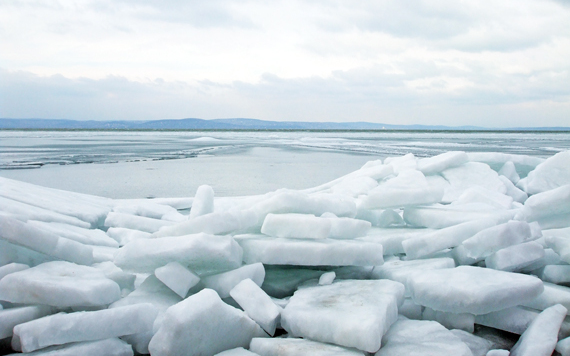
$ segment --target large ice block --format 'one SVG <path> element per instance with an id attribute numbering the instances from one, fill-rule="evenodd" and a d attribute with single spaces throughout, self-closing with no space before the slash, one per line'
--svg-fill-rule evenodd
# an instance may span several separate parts
<path id="1" fill-rule="evenodd" d="M 570 287 L 562 286 L 546 282 L 544 282 L 544 289 L 543 293 L 533 300 L 522 305 L 527 307 L 539 310 L 543 310 L 547 308 L 555 305 L 560 304 L 570 310 Z"/>
<path id="2" fill-rule="evenodd" d="M 104 225 L 107 227 L 114 227 L 127 228 L 141 231 L 151 233 L 153 233 L 165 226 L 170 226 L 176 223 L 175 222 L 141 216 L 122 213 L 116 212 L 110 212 L 106 217 Z"/>
<path id="3" fill-rule="evenodd" d="M 116 240 L 113 239 L 106 234 L 102 230 L 96 229 L 86 229 L 72 225 L 54 222 L 50 223 L 40 221 L 30 220 L 27 222 L 33 226 L 46 230 L 65 238 L 79 242 L 83 244 L 115 247 L 119 246 Z"/>
<path id="4" fill-rule="evenodd" d="M 250 350 L 261 356 L 296 356 L 300 355 L 323 356 L 363 356 L 364 352 L 339 346 L 298 338 L 253 338 L 250 345 Z"/>
<path id="5" fill-rule="evenodd" d="M 557 304 L 544 310 L 529 326 L 521 336 L 521 337 L 511 350 L 509 355 L 516 356 L 551 356 L 557 344 L 559 329 L 567 313 L 567 309 L 561 305 Z"/>
<path id="6" fill-rule="evenodd" d="M 191 219 L 207 214 L 214 212 L 214 192 L 211 186 L 207 185 L 202 185 L 198 187 L 196 192 L 192 206 L 189 216 L 190 220 Z"/>
<path id="7" fill-rule="evenodd" d="M 413 300 L 417 303 L 431 308 L 435 310 L 457 313 L 485 314 L 529 302 L 539 296 L 544 291 L 542 281 L 533 276 L 526 275 L 470 266 L 460 266 L 452 269 L 441 269 L 422 271 L 415 273 L 408 277 L 408 284 Z"/>
<path id="8" fill-rule="evenodd" d="M 323 239 L 328 237 L 331 231 L 331 222 L 329 219 L 318 217 L 308 214 L 268 214 L 265 218 L 261 230 L 262 233 L 270 236 L 284 238 L 319 239 Z"/>
<path id="9" fill-rule="evenodd" d="M 66 345 L 48 347 L 44 349 L 24 354 L 11 354 L 8 356 L 79 356 L 99 356 L 103 355 L 108 356 L 133 356 L 134 354 L 131 345 L 118 338 L 112 338 L 101 340 L 66 344 Z"/>
<path id="10" fill-rule="evenodd" d="M 55 258 L 86 265 L 91 265 L 94 261 L 92 248 L 75 241 L 64 238 L 45 230 L 7 216 L 0 215 L 0 238 L 13 244 L 19 245 Z"/>
<path id="11" fill-rule="evenodd" d="M 380 265 L 384 262 L 382 244 L 349 240 L 318 239 L 291 239 L 267 237 L 260 235 L 236 238 L 243 250 L 243 260 L 247 263 L 261 262 L 267 264 L 310 266 L 326 265 L 339 266 L 369 266 Z"/>
<path id="12" fill-rule="evenodd" d="M 542 259 L 545 255 L 543 246 L 536 242 L 532 241 L 511 246 L 501 249 L 485 258 L 485 264 L 487 268 L 490 268 L 505 271 L 518 271 L 525 267 Z"/>
<path id="13" fill-rule="evenodd" d="M 437 322 L 431 321 L 422 321 L 401 319 L 394 323 L 382 339 L 384 345 L 374 356 L 422 356 L 426 355 L 435 356 L 473 356 L 471 351 L 467 345 L 458 337 Z"/>
<path id="14" fill-rule="evenodd" d="M 198 234 L 150 239 L 135 240 L 120 248 L 115 255 L 115 264 L 123 269 L 134 270 L 141 272 L 153 272 L 156 268 L 161 267 L 170 262 L 178 262 L 196 272 L 203 270 L 222 271 L 239 267 L 242 261 L 242 248 L 229 236 L 220 236 L 198 233 Z"/>
<path id="15" fill-rule="evenodd" d="M 366 236 L 357 238 L 358 241 L 362 241 L 378 243 L 382 245 L 384 255 L 404 254 L 404 250 L 402 244 L 403 241 L 412 238 L 428 234 L 434 231 L 433 229 L 417 228 L 372 228 Z"/>
<path id="16" fill-rule="evenodd" d="M 219 297 L 216 292 L 210 289 L 204 289 L 198 293 L 169 308 L 166 312 L 163 322 L 149 344 L 149 351 L 154 356 L 170 355 L 175 356 L 213 355 L 222 351 L 238 347 L 248 347 L 253 337 L 260 336 L 265 334 L 258 325 L 241 311 L 224 303 Z"/>
<path id="17" fill-rule="evenodd" d="M 294 336 L 355 348 L 369 352 L 375 352 L 380 348 L 382 336 L 397 319 L 398 311 L 398 305 L 403 302 L 404 286 L 400 283 L 387 280 L 344 280 L 325 286 L 311 287 L 298 290 L 292 297 L 282 313 L 282 326 Z"/>
<path id="18" fill-rule="evenodd" d="M 466 153 L 461 151 L 451 151 L 432 157 L 419 159 L 417 162 L 417 169 L 426 175 L 436 174 L 446 169 L 458 166 L 468 162 L 468 157 Z"/>
<path id="19" fill-rule="evenodd" d="M 73 342 L 92 341 L 133 334 L 151 330 L 158 311 L 152 304 L 137 304 L 123 307 L 88 312 L 60 313 L 27 322 L 14 327 L 14 334 L 19 340 L 22 352 L 31 352 L 48 346 L 65 344 Z"/>
<path id="20" fill-rule="evenodd" d="M 177 262 L 171 262 L 155 270 L 155 276 L 162 282 L 182 298 L 185 298 L 189 290 L 200 281 L 200 277 L 199 277 L 191 271 Z"/>
<path id="21" fill-rule="evenodd" d="M 48 315 L 54 312 L 52 307 L 39 305 L 30 306 L 16 307 L 2 310 L 0 308 L 0 339 L 3 339 L 12 336 L 14 326 Z"/>
<path id="22" fill-rule="evenodd" d="M 246 279 L 250 279 L 255 282 L 259 286 L 261 286 L 265 277 L 265 270 L 262 263 L 255 263 L 243 266 L 239 268 L 229 271 L 205 277 L 202 280 L 203 285 L 207 288 L 215 290 L 221 298 L 226 298 L 230 296 L 230 292 L 237 284 Z"/>
<path id="23" fill-rule="evenodd" d="M 331 228 L 328 237 L 335 239 L 352 239 L 358 237 L 365 236 L 369 231 L 372 225 L 371 222 L 363 220 L 343 217 L 339 218 L 335 215 L 331 213 L 326 213 L 322 215 L 321 214 L 321 218 L 325 218 L 329 220 L 331 224 Z"/>
<path id="24" fill-rule="evenodd" d="M 248 278 L 243 280 L 234 287 L 229 293 L 232 298 L 241 306 L 248 316 L 258 323 L 269 335 L 273 336 L 277 325 L 280 319 L 281 307 L 277 306 L 265 292 L 252 280 Z"/>
<path id="25" fill-rule="evenodd" d="M 42 264 L 32 268 L 10 274 L 0 280 L 0 300 L 8 301 L 13 303 L 42 304 L 60 307 L 83 306 L 99 306 L 112 303 L 120 298 L 120 289 L 118 284 L 105 276 L 103 272 L 92 267 L 82 266 L 62 261 L 55 261 Z"/>
<path id="26" fill-rule="evenodd" d="M 489 205 L 481 203 L 474 203 L 472 204 L 448 205 L 437 205 L 421 207 L 408 207 L 404 209 L 403 217 L 406 223 L 415 227 L 425 227 L 439 229 L 470 221 L 481 219 L 492 218 L 505 222 L 513 218 L 517 212 L 513 210 L 498 209 Z"/>
<path id="27" fill-rule="evenodd" d="M 548 235 L 550 236 L 545 236 L 546 245 L 556 252 L 560 257 L 561 260 L 567 263 L 570 263 L 570 238 L 566 236 Z M 567 230 L 565 229 L 559 229 L 562 230 Z"/>

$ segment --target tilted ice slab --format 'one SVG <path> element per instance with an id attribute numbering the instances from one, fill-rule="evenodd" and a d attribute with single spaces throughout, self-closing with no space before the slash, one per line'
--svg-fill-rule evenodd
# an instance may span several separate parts
<path id="1" fill-rule="evenodd" d="M 210 234 L 223 234 L 247 229 L 257 223 L 258 218 L 254 211 L 249 208 L 244 210 L 235 210 L 219 212 L 214 212 L 196 217 L 192 219 L 169 226 L 165 226 L 153 234 L 156 237 L 180 236 L 182 235 L 195 234 L 203 232 Z"/>
<path id="2" fill-rule="evenodd" d="M 265 277 L 265 270 L 262 263 L 253 263 L 255 264 L 246 265 L 236 269 L 229 271 L 209 276 L 203 278 L 202 282 L 205 287 L 215 290 L 221 298 L 226 298 L 230 296 L 230 292 L 237 284 L 246 279 L 250 279 L 259 286 L 261 286 Z"/>
<path id="3" fill-rule="evenodd" d="M 381 265 L 383 261 L 383 250 L 382 245 L 375 243 L 347 240 L 319 239 L 293 239 L 266 237 L 261 235 L 242 235 L 235 238 L 243 249 L 243 260 L 247 263 L 261 262 L 265 264 L 274 264 L 308 266 L 328 265 L 337 266 L 368 266 Z"/>
<path id="4" fill-rule="evenodd" d="M 2 228 L 0 231 L 0 238 L 13 244 L 22 246 L 55 258 L 86 265 L 90 265 L 94 262 L 93 257 L 93 251 L 91 247 L 82 244 L 78 242 L 61 237 L 53 233 L 7 216 L 0 215 L 0 225 Z"/>
<path id="5" fill-rule="evenodd" d="M 82 266 L 62 261 L 54 261 L 42 264 L 32 268 L 10 274 L 0 280 L 0 300 L 8 301 L 13 303 L 40 304 L 62 307 L 81 306 L 99 306 L 112 303 L 120 298 L 120 289 L 118 284 L 110 279 L 106 278 L 103 272 L 92 267 Z"/>
<path id="6" fill-rule="evenodd" d="M 230 236 L 220 236 L 198 233 L 198 234 L 150 239 L 135 240 L 120 248 L 115 255 L 115 264 L 124 269 L 142 272 L 152 272 L 157 268 L 175 261 L 195 271 L 203 270 L 222 271 L 239 267 L 242 260 L 242 249 Z"/>
<path id="7" fill-rule="evenodd" d="M 316 239 L 323 239 L 329 236 L 331 229 L 331 223 L 329 219 L 319 217 L 309 214 L 268 214 L 265 218 L 261 230 L 262 233 L 273 237 L 288 238 L 299 238 L 303 239 L 307 238 Z"/>
<path id="8" fill-rule="evenodd" d="M 505 222 L 513 218 L 517 214 L 517 210 L 510 210 L 498 209 L 485 203 L 470 203 L 472 204 L 450 205 L 436 205 L 421 207 L 408 207 L 404 209 L 403 217 L 407 224 L 417 227 L 425 227 L 429 228 L 440 229 L 479 219 L 497 219 L 498 221 Z"/>
<path id="9" fill-rule="evenodd" d="M 436 174 L 446 169 L 458 166 L 467 162 L 469 159 L 466 153 L 461 151 L 451 151 L 432 157 L 419 159 L 417 162 L 417 169 L 426 175 Z"/>
<path id="10" fill-rule="evenodd" d="M 485 314 L 529 302 L 539 296 L 544 290 L 542 281 L 533 276 L 526 275 L 470 266 L 461 266 L 453 269 L 442 269 L 417 272 L 408 278 L 408 284 L 413 300 L 417 303 L 441 311 L 457 313 Z"/>
<path id="11" fill-rule="evenodd" d="M 445 193 L 442 200 L 446 202 L 451 202 L 457 199 L 466 190 L 474 186 L 481 186 L 492 191 L 495 191 L 503 194 L 506 193 L 506 188 L 498 176 L 499 175 L 486 164 L 477 162 L 468 162 L 462 165 L 444 170 L 440 174 L 450 183 L 450 187 Z"/>
<path id="12" fill-rule="evenodd" d="M 543 158 L 526 155 L 510 154 L 498 152 L 468 152 L 467 154 L 470 161 L 485 163 L 492 167 L 494 170 L 498 171 L 508 162 L 512 162 L 520 175 L 525 176 L 539 165 L 546 160 Z"/>
<path id="13" fill-rule="evenodd" d="M 521 212 L 517 215 L 517 219 L 531 221 L 538 221 L 547 220 L 553 216 L 566 214 L 570 213 L 570 184 L 567 184 L 554 189 L 539 193 L 532 196 L 527 199 Z"/>
<path id="14" fill-rule="evenodd" d="M 134 354 L 131 345 L 117 338 L 111 338 L 103 340 L 93 341 L 73 343 L 60 346 L 55 346 L 24 354 L 19 353 L 15 354 L 11 354 L 8 356 L 79 356 L 99 356 L 103 355 L 108 356 L 133 356 Z"/>
<path id="15" fill-rule="evenodd" d="M 546 282 L 544 282 L 544 289 L 543 293 L 533 300 L 529 302 L 521 304 L 524 306 L 538 310 L 543 310 L 557 304 L 560 304 L 570 310 L 570 287 L 562 286 Z"/>
<path id="16" fill-rule="evenodd" d="M 528 175 L 524 183 L 526 192 L 530 194 L 534 194 L 554 189 L 564 185 L 570 184 L 570 151 L 564 151 L 556 154 L 540 164 L 532 171 Z"/>
<path id="17" fill-rule="evenodd" d="M 31 352 L 48 346 L 64 344 L 74 342 L 99 340 L 142 332 L 151 330 L 158 310 L 150 304 L 138 304 L 124 307 L 87 312 L 59 313 L 17 325 L 14 329 L 14 338 L 11 344 L 18 344 L 23 352 Z"/>
<path id="18" fill-rule="evenodd" d="M 397 319 L 399 305 L 403 302 L 404 286 L 400 283 L 387 280 L 344 280 L 329 285 L 299 289 L 292 297 L 282 313 L 282 326 L 292 335 L 319 341 L 355 348 L 369 352 L 375 352 L 380 348 L 382 336 Z"/>
<path id="19" fill-rule="evenodd" d="M 171 262 L 155 270 L 155 276 L 173 291 L 178 294 L 181 298 L 185 298 L 189 290 L 200 281 L 200 277 L 199 277 L 191 271 L 177 262 Z"/>
<path id="20" fill-rule="evenodd" d="M 53 311 L 50 306 L 36 305 L 34 306 L 27 306 L 10 308 L 4 310 L 0 309 L 0 339 L 3 339 L 12 336 L 14 326 L 51 314 Z"/>
<path id="21" fill-rule="evenodd" d="M 473 314 L 465 313 L 453 313 L 438 311 L 432 309 L 428 307 L 425 307 L 422 313 L 421 318 L 423 320 L 429 320 L 436 321 L 450 330 L 455 329 L 462 330 L 471 333 L 475 332 L 474 331 L 475 316 Z"/>
<path id="22" fill-rule="evenodd" d="M 443 196 L 443 190 L 439 187 L 430 185 L 423 174 L 419 171 L 409 170 L 400 173 L 397 177 L 393 178 L 373 189 L 363 199 L 359 208 L 371 209 L 386 208 L 395 208 L 407 206 L 422 205 L 426 205 L 440 202 Z"/>
<path id="23" fill-rule="evenodd" d="M 485 267 L 505 271 L 518 271 L 525 267 L 542 259 L 545 255 L 543 246 L 536 242 L 532 241 L 507 247 L 492 254 L 485 258 Z"/>
<path id="24" fill-rule="evenodd" d="M 116 212 L 110 212 L 105 219 L 104 226 L 109 227 L 116 227 L 133 229 L 150 233 L 154 233 L 164 226 L 170 226 L 175 224 L 174 222 L 141 216 L 122 213 Z"/>
<path id="25" fill-rule="evenodd" d="M 266 335 L 260 327 L 242 311 L 228 305 L 222 301 L 215 291 L 207 288 L 169 308 L 160 327 L 151 340 L 149 350 L 153 356 L 172 355 L 188 356 L 199 355 L 213 355 L 222 351 L 238 347 L 248 347 L 252 338 Z"/>
<path id="26" fill-rule="evenodd" d="M 335 239 L 352 239 L 358 237 L 365 236 L 372 226 L 371 222 L 363 220 L 344 217 L 339 218 L 335 215 L 331 213 L 325 213 L 320 217 L 328 219 L 331 223 L 331 229 L 328 237 Z"/>
<path id="27" fill-rule="evenodd" d="M 49 231 L 65 238 L 79 242 L 83 244 L 115 247 L 119 247 L 118 242 L 110 237 L 101 230 L 97 229 L 87 229 L 71 225 L 54 222 L 50 223 L 39 221 L 29 220 L 28 223 L 33 226 Z"/>
<path id="28" fill-rule="evenodd" d="M 462 243 L 464 249 L 467 257 L 475 259 L 484 258 L 502 249 L 510 246 L 519 244 L 531 238 L 531 230 L 529 224 L 523 221 L 509 221 L 509 222 L 485 229 L 479 232 Z"/>
<path id="29" fill-rule="evenodd" d="M 473 354 L 467 345 L 458 337 L 437 322 L 431 321 L 421 321 L 401 319 L 394 323 L 384 336 L 382 341 L 384 345 L 374 356 L 472 356 Z"/>
<path id="30" fill-rule="evenodd" d="M 366 236 L 357 238 L 357 241 L 361 241 L 372 242 L 380 244 L 383 246 L 383 250 L 384 255 L 389 255 L 404 254 L 403 241 L 417 237 L 429 234 L 434 231 L 433 229 L 417 228 L 372 228 Z"/>
<path id="31" fill-rule="evenodd" d="M 224 351 L 216 354 L 215 356 L 259 356 L 258 354 L 254 353 L 243 348 L 244 347 L 238 347 L 240 348 L 236 348 Z"/>
<path id="32" fill-rule="evenodd" d="M 558 339 L 558 335 L 560 327 L 567 313 L 567 309 L 561 305 L 555 305 L 543 311 L 529 326 L 518 341 L 510 351 L 510 355 L 515 356 L 550 356 L 555 349 Z"/>
<path id="33" fill-rule="evenodd" d="M 189 219 L 191 219 L 207 214 L 214 212 L 214 192 L 211 186 L 205 185 L 200 185 L 197 189 L 189 216 Z"/>
<path id="34" fill-rule="evenodd" d="M 250 350 L 261 356 L 296 356 L 300 355 L 323 356 L 364 356 L 363 352 L 358 350 L 350 349 L 339 346 L 298 338 L 253 338 L 250 345 Z"/>
<path id="35" fill-rule="evenodd" d="M 0 196 L 0 211 L 1 211 L 7 214 L 11 214 L 15 217 L 23 221 L 26 221 L 30 219 L 48 222 L 58 222 L 85 228 L 90 228 L 90 224 L 75 217 L 62 214 L 46 209 L 27 204 L 14 200 L 6 198 Z"/>

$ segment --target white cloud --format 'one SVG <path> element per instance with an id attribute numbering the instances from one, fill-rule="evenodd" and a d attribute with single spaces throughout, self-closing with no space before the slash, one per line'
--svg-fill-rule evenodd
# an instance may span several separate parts
<path id="1" fill-rule="evenodd" d="M 542 113 L 540 125 L 567 125 L 562 118 L 570 100 L 570 8 L 561 1 L 520 0 L 490 1 L 415 0 L 407 1 L 291 1 L 226 0 L 200 1 L 104 0 L 79 2 L 72 0 L 5 0 L 0 3 L 0 66 L 3 70 L 0 96 L 6 98 L 0 110 L 0 116 L 23 117 L 56 117 L 102 119 L 144 119 L 188 117 L 251 117 L 274 120 L 357 120 L 435 124 L 468 124 L 482 120 L 476 114 L 491 118 L 488 125 L 499 126 L 510 117 L 529 117 L 531 112 Z"/>

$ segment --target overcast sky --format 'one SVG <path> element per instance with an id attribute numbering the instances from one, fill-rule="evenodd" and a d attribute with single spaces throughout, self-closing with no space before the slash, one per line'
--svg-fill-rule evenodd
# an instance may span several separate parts
<path id="1" fill-rule="evenodd" d="M 58 118 L 88 120 L 144 120 L 193 117 L 206 119 L 240 117 L 282 121 L 363 121 L 394 124 L 413 124 L 474 125 L 492 127 L 534 126 L 570 126 L 570 0 L 405 0 L 352 1 L 344 0 L 278 0 L 274 1 L 224 0 L 95 0 L 0 0 L 0 117 L 21 118 Z"/>

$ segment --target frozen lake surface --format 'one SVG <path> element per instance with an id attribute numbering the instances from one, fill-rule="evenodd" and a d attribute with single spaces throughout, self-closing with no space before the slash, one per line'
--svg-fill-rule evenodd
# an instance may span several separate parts
<path id="1" fill-rule="evenodd" d="M 114 198 L 171 197 L 192 196 L 199 185 L 209 183 L 220 196 L 229 196 L 259 194 L 280 188 L 302 189 L 318 185 L 358 169 L 367 161 L 412 153 L 417 157 L 429 157 L 448 151 L 483 152 L 496 152 L 546 157 L 570 148 L 570 133 L 515 132 L 324 132 L 286 131 L 282 132 L 206 131 L 19 131 L 0 131 L 0 176 L 45 186 Z"/>

